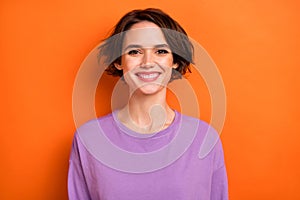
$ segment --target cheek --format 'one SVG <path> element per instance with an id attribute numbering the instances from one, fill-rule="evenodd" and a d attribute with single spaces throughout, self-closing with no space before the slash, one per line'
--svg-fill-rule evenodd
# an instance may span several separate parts
<path id="1" fill-rule="evenodd" d="M 123 72 L 127 72 L 133 69 L 138 66 L 139 66 L 140 62 L 138 58 L 131 57 L 127 58 L 126 57 L 122 59 L 121 64 L 123 68 Z"/>
<path id="2" fill-rule="evenodd" d="M 172 54 L 171 56 L 167 56 L 160 59 L 159 62 L 165 66 L 168 67 L 172 67 L 173 63 L 173 59 Z"/>

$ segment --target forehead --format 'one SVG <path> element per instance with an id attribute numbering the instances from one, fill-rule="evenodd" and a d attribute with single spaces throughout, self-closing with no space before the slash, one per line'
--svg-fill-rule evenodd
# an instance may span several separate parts
<path id="1" fill-rule="evenodd" d="M 166 44 L 167 44 L 163 33 L 159 27 L 153 23 L 149 22 L 139 22 L 141 23 L 134 24 L 131 28 L 130 30 L 126 31 L 123 43 L 123 47 L 126 48 L 126 46 L 134 44 L 135 45 L 139 45 L 145 47 L 152 47 L 157 45 Z"/>

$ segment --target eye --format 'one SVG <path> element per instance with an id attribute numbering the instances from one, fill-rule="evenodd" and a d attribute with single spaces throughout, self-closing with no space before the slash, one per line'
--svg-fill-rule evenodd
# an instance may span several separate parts
<path id="1" fill-rule="evenodd" d="M 168 50 L 164 49 L 160 49 L 155 52 L 158 54 L 168 54 L 170 52 Z"/>
<path id="2" fill-rule="evenodd" d="M 137 50 L 133 49 L 135 50 L 131 50 L 127 53 L 130 55 L 136 55 L 141 53 L 141 51 Z"/>

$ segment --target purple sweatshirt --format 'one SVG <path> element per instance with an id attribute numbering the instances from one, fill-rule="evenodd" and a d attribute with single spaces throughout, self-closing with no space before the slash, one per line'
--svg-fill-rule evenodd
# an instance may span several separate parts
<path id="1" fill-rule="evenodd" d="M 163 130 L 153 134 L 139 134 L 129 129 L 117 120 L 116 116 L 116 112 L 95 120 L 91 120 L 79 128 L 75 134 L 69 163 L 68 190 L 70 200 L 191 200 L 228 200 L 227 178 L 222 146 L 217 133 L 211 126 L 201 120 L 183 115 L 176 111 L 174 122 L 170 126 Z"/>

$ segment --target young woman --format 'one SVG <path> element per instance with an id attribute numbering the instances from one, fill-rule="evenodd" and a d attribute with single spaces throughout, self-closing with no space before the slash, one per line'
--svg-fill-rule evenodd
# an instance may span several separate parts
<path id="1" fill-rule="evenodd" d="M 186 116 L 169 107 L 166 101 L 166 92 L 168 83 L 179 78 L 187 72 L 193 56 L 193 48 L 183 28 L 167 14 L 158 9 L 147 9 L 143 10 L 134 10 L 124 15 L 116 25 L 111 35 L 99 48 L 99 57 L 104 59 L 107 65 L 107 73 L 114 76 L 119 76 L 129 87 L 129 100 L 123 108 L 115 110 L 109 115 L 88 122 L 77 130 L 74 139 L 70 160 L 68 184 L 69 200 L 167 200 L 223 200 L 228 199 L 227 186 L 227 178 L 221 142 L 218 140 L 213 149 L 203 158 L 198 156 L 200 147 L 208 134 L 217 137 L 218 135 L 208 124 L 198 119 Z"/>

